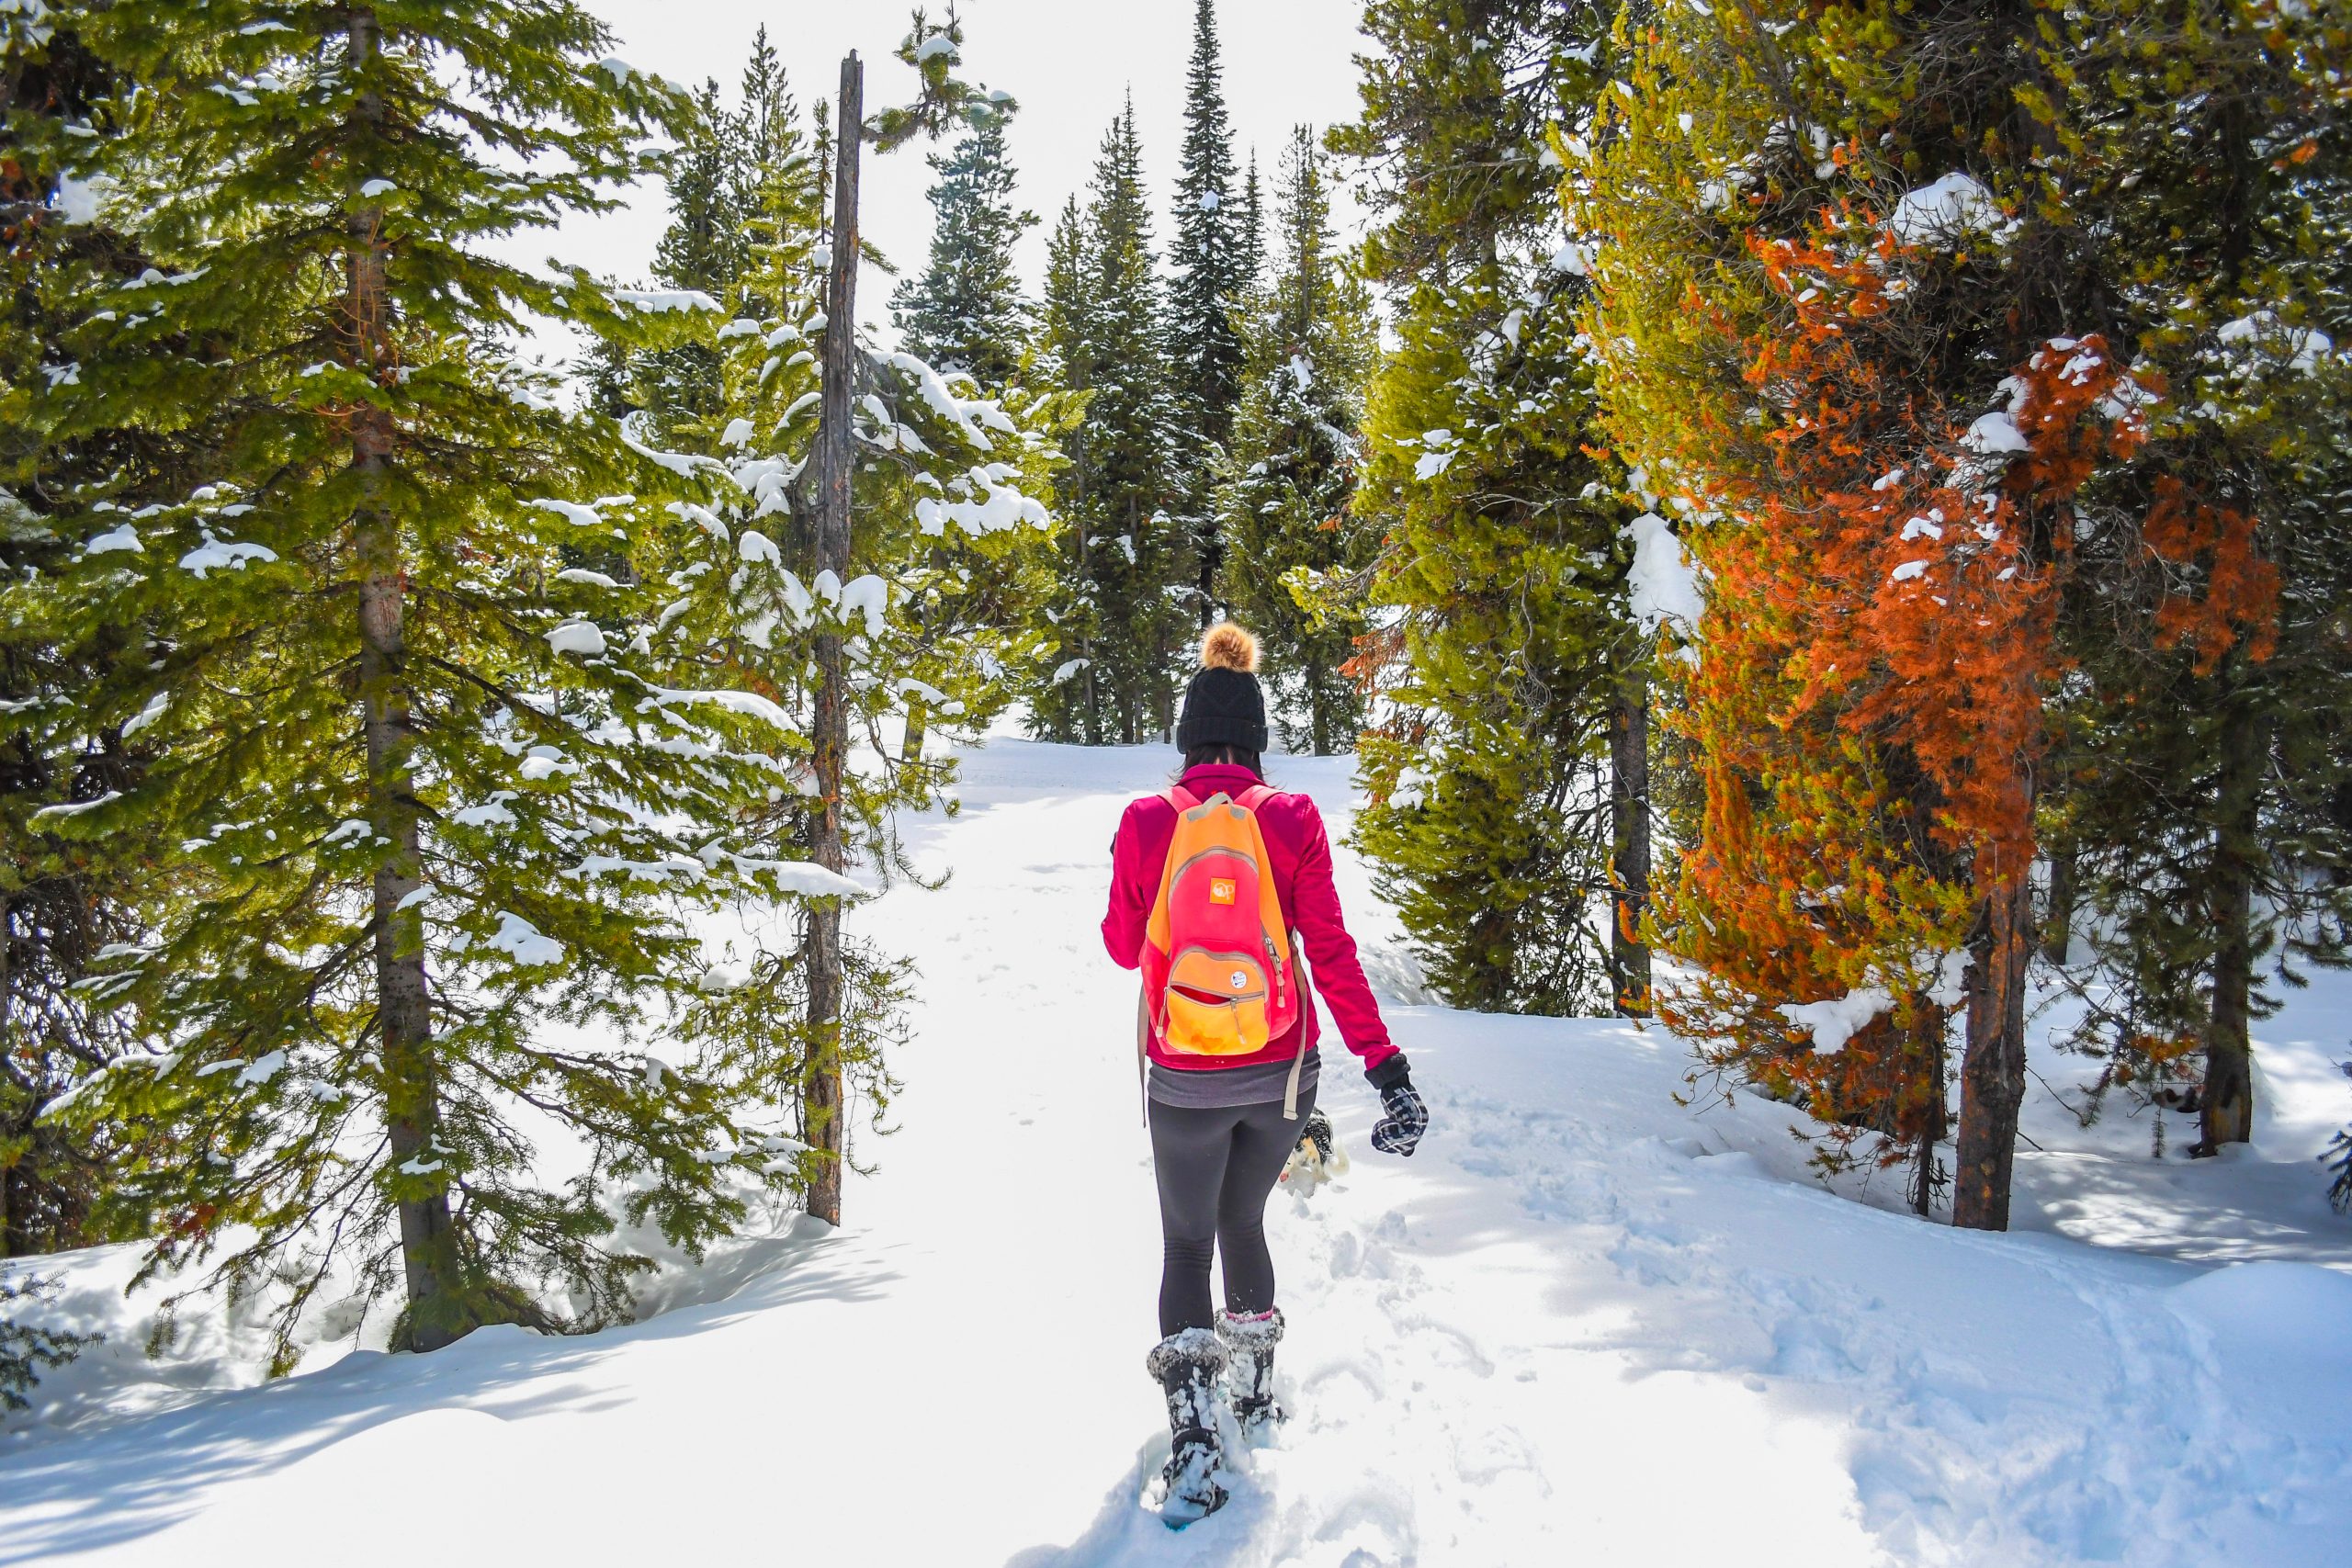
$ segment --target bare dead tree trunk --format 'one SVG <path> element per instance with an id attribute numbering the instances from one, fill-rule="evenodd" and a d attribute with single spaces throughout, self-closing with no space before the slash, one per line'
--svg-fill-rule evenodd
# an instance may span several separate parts
<path id="1" fill-rule="evenodd" d="M 831 264 L 821 367 L 816 566 L 840 582 L 848 581 L 854 457 L 851 422 L 856 353 L 854 294 L 858 252 L 859 155 L 862 143 L 862 64 L 854 51 L 842 62 L 840 82 Z M 810 907 L 807 959 L 808 1047 L 803 1079 L 804 1139 L 817 1155 L 807 1194 L 808 1212 L 833 1224 L 840 1224 L 845 1134 L 841 1028 L 845 984 L 842 941 L 842 906 L 838 898 L 821 898 Z M 848 869 L 841 800 L 848 739 L 848 692 L 843 640 L 836 623 L 828 622 L 816 639 L 813 761 L 819 800 L 810 849 L 816 863 L 837 874 Z"/>
<path id="2" fill-rule="evenodd" d="M 2019 865 L 1996 875 L 1985 897 L 1985 928 L 1975 954 L 1967 1007 L 1967 1040 L 1962 1066 L 1962 1097 L 1955 1159 L 1954 1225 L 1997 1231 L 2007 1229 L 2018 1114 L 2025 1090 L 2024 1007 L 2028 966 L 2035 938 L 2030 878 Z"/>
<path id="3" fill-rule="evenodd" d="M 2211 1007 L 2206 1043 L 2206 1067 L 2199 1117 L 2200 1138 L 2190 1153 L 2199 1156 L 2216 1155 L 2225 1144 L 2250 1142 L 2253 1123 L 2250 1026 L 2256 956 L 2252 916 L 2253 893 L 2259 855 L 2259 809 L 2267 743 L 2265 727 L 2250 697 L 2233 693 L 2221 731 L 2220 819 L 2216 834 L 2209 896 L 2216 936 Z"/>
<path id="4" fill-rule="evenodd" d="M 405 669 L 404 598 L 406 581 L 398 525 L 374 501 L 395 446 L 390 412 L 368 405 L 351 417 L 352 464 L 369 500 L 353 519 L 359 581 L 360 686 L 369 821 L 381 852 L 372 877 L 373 940 L 390 1157 L 427 1190 L 396 1205 L 407 1290 L 407 1348 L 428 1351 L 449 1344 L 474 1326 L 459 1289 L 457 1245 L 447 1184 L 431 1179 L 439 1111 L 422 910 L 402 906 L 421 885 L 421 829 L 411 761 L 414 731 Z M 380 385 L 396 368 L 380 209 L 362 200 L 349 209 L 345 362 Z M 345 21 L 352 60 L 370 60 L 380 48 L 380 30 L 372 11 L 359 10 Z M 380 131 L 383 106 L 372 94 L 362 94 L 356 107 L 358 139 L 372 141 Z"/>
<path id="5" fill-rule="evenodd" d="M 1612 700 L 1611 717 L 1611 768 L 1612 902 L 1611 960 L 1617 1012 L 1625 1017 L 1647 1017 L 1652 1010 L 1652 954 L 1638 932 L 1649 908 L 1652 847 L 1648 753 L 1649 717 L 1646 683 L 1636 677 L 1622 682 Z"/>

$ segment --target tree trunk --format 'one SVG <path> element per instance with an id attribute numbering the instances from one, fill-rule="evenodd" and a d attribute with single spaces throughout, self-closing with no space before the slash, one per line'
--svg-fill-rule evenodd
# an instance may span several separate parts
<path id="1" fill-rule="evenodd" d="M 2035 938 L 2030 878 L 2021 867 L 1996 877 L 1984 898 L 1984 930 L 1976 952 L 1967 1006 L 1967 1040 L 1962 1067 L 1962 1105 L 1955 1158 L 1954 1225 L 1996 1231 L 2007 1229 L 2016 1140 L 2026 1075 L 2024 1010 L 2028 964 Z"/>
<path id="2" fill-rule="evenodd" d="M 1305 664 L 1304 685 L 1307 706 L 1307 731 L 1311 753 L 1319 757 L 1332 754 L 1334 750 L 1328 733 L 1327 705 L 1324 688 L 1325 676 L 1319 657 L 1310 656 Z"/>
<path id="3" fill-rule="evenodd" d="M 13 976 L 11 965 L 11 900 L 0 891 L 0 1060 L 17 1049 L 11 1036 L 13 1014 Z M 13 1226 L 16 1211 L 14 1190 L 17 1178 L 17 1165 L 0 1166 L 0 1259 L 16 1255 Z M 17 1135 L 19 1129 L 8 1128 L 7 1133 Z"/>
<path id="4" fill-rule="evenodd" d="M 2190 1151 L 2196 1156 L 2214 1156 L 2226 1144 L 2250 1142 L 2253 1122 L 2250 1024 L 2256 954 L 2252 918 L 2253 891 L 2259 854 L 2259 809 L 2267 746 L 2264 725 L 2249 695 L 2233 694 L 2222 728 L 2219 815 L 2209 895 L 2215 938 L 2212 993 L 2200 1113 L 2200 1140 Z"/>
<path id="5" fill-rule="evenodd" d="M 1079 674 L 1082 683 L 1076 739 L 1080 745 L 1097 745 L 1100 738 L 1099 700 L 1092 653 L 1091 633 L 1088 630 L 1080 637 L 1078 649 L 1082 663 Z M 1077 564 L 1076 581 L 1081 593 L 1091 597 L 1091 592 L 1088 570 L 1088 543 L 1085 524 L 1080 520 L 1072 528 Z"/>
<path id="6" fill-rule="evenodd" d="M 2043 956 L 2052 964 L 2064 965 L 2071 947 L 2071 925 L 2078 896 L 2078 850 L 2071 837 L 2053 848 L 2050 854 L 2050 878 L 2041 943 Z"/>
<path id="7" fill-rule="evenodd" d="M 1197 584 L 1201 599 L 1199 609 L 1200 629 L 1204 633 L 1216 620 L 1214 597 L 1216 579 L 1221 562 L 1222 549 L 1218 526 L 1213 510 L 1194 536 L 1200 556 Z"/>
<path id="8" fill-rule="evenodd" d="M 854 456 L 851 422 L 856 353 L 854 291 L 859 246 L 859 157 L 862 142 L 862 65 L 854 51 L 842 61 L 840 83 L 831 265 L 821 369 L 816 566 L 848 581 Z M 832 1224 L 840 1224 L 845 1134 L 841 1031 L 844 995 L 841 900 L 822 897 L 810 904 L 807 958 L 808 1043 L 803 1083 L 804 1138 L 817 1156 L 807 1192 L 807 1211 Z M 818 865 L 839 874 L 848 869 L 841 800 L 848 739 L 848 693 L 843 642 L 837 621 L 828 621 L 816 639 L 817 682 L 814 705 L 813 760 L 819 800 L 810 850 Z"/>
<path id="9" fill-rule="evenodd" d="M 434 1180 L 438 1106 L 422 911 L 401 905 L 421 886 L 421 833 L 410 761 L 413 729 L 405 670 L 403 566 L 398 524 L 373 502 L 396 440 L 389 412 L 363 406 L 351 418 L 352 464 L 369 500 L 354 517 L 354 547 L 358 573 L 359 673 L 369 822 L 382 850 L 371 879 L 378 1013 L 390 1158 L 410 1179 L 425 1180 L 425 1191 L 397 1203 L 407 1297 L 406 1345 L 414 1350 L 433 1350 L 452 1342 L 474 1326 L 461 1286 L 447 1183 Z M 345 360 L 350 367 L 379 382 L 395 368 L 388 334 L 391 310 L 379 208 L 360 199 L 349 208 Z M 351 59 L 363 62 L 379 51 L 381 32 L 371 11 L 351 13 L 346 24 Z M 355 110 L 371 141 L 382 118 L 381 103 L 363 93 Z"/>
<path id="10" fill-rule="evenodd" d="M 1630 678 L 1620 685 L 1613 698 L 1611 715 L 1611 769 L 1612 901 L 1611 960 L 1617 1011 L 1626 1017 L 1647 1017 L 1652 1010 L 1652 955 L 1638 931 L 1650 906 L 1651 834 L 1648 755 L 1649 716 L 1645 683 Z"/>
<path id="11" fill-rule="evenodd" d="M 1909 1196 L 1913 1212 L 1923 1218 L 1931 1217 L 1935 1194 L 1939 1185 L 1938 1156 L 1940 1142 L 1948 1131 L 1946 1104 L 1948 1089 L 1945 1039 L 1949 1021 L 1949 1010 L 1921 998 L 1917 1009 L 1913 1051 L 1922 1070 L 1924 1100 L 1916 1130 L 1916 1143 Z"/>

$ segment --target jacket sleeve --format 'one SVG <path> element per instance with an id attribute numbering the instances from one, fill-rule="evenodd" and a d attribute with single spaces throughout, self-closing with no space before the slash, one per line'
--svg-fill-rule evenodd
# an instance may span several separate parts
<path id="1" fill-rule="evenodd" d="M 1131 804 L 1123 817 L 1112 844 L 1112 874 L 1108 904 L 1102 929 L 1105 948 L 1112 959 L 1125 969 L 1137 970 L 1156 885 L 1147 893 L 1148 879 L 1143 874 L 1140 829 L 1136 820 L 1136 807 Z"/>
<path id="2" fill-rule="evenodd" d="M 1397 1055 L 1363 970 L 1355 942 L 1346 929 L 1334 881 L 1331 852 L 1323 820 L 1310 800 L 1306 802 L 1306 838 L 1299 859 L 1293 888 L 1293 912 L 1309 964 L 1311 976 L 1347 1046 L 1358 1056 L 1368 1074 Z"/>

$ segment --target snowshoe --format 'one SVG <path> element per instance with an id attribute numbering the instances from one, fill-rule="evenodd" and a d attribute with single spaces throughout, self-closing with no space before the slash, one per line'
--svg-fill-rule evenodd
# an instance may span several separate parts
<path id="1" fill-rule="evenodd" d="M 1217 1432 L 1219 1382 L 1228 1361 L 1224 1342 L 1209 1329 L 1185 1329 L 1154 1346 L 1146 1367 L 1160 1383 L 1167 1399 L 1171 1433 L 1171 1452 L 1161 1472 L 1165 1495 L 1159 1513 L 1170 1529 L 1182 1529 L 1218 1510 L 1229 1497 L 1216 1477 L 1223 1460 Z"/>
<path id="2" fill-rule="evenodd" d="M 1326 1112 L 1318 1108 L 1309 1112 L 1300 1137 L 1279 1179 L 1302 1192 L 1311 1192 L 1323 1182 L 1346 1175 L 1349 1168 L 1348 1157 L 1337 1140 L 1335 1130 Z"/>
<path id="3" fill-rule="evenodd" d="M 1283 1335 L 1284 1321 L 1278 1307 L 1261 1314 L 1220 1314 L 1216 1329 L 1227 1350 L 1227 1382 L 1234 1414 L 1245 1439 L 1257 1439 L 1267 1433 L 1287 1415 L 1275 1400 L 1272 1390 L 1273 1350 Z"/>

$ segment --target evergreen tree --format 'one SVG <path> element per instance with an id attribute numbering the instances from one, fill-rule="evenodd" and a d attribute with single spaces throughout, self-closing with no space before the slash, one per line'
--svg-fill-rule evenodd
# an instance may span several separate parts
<path id="1" fill-rule="evenodd" d="M 775 163 L 759 177 L 752 265 L 730 298 L 737 314 L 715 334 L 723 360 L 723 404 L 695 435 L 705 455 L 685 460 L 703 493 L 688 513 L 700 526 L 662 574 L 673 598 L 652 648 L 687 682 L 714 670 L 775 701 L 807 743 L 786 763 L 790 782 L 738 818 L 779 858 L 822 855 L 820 833 L 839 830 L 845 865 L 863 861 L 886 882 L 911 873 L 898 840 L 897 813 L 946 804 L 954 761 L 926 754 L 926 737 L 971 740 L 1012 697 L 1002 673 L 1036 659 L 1033 597 L 1043 592 L 1053 546 L 1047 508 L 1057 398 L 947 378 L 917 355 L 854 340 L 847 573 L 823 562 L 820 521 L 827 352 L 856 327 L 831 308 L 836 250 L 854 230 L 830 209 L 825 141 L 812 157 L 788 133 L 767 139 Z M 762 1083 L 797 1119 L 791 1177 L 815 1212 L 835 1221 L 851 1113 L 859 1100 L 879 1125 L 895 1088 L 885 1055 L 899 1034 L 907 962 L 825 929 L 813 909 L 730 968 L 730 985 L 688 1016 L 687 1032 L 722 1051 L 733 1072 Z M 919 20 L 899 58 L 954 69 L 960 34 L 925 34 Z M 963 122 L 998 147 L 1011 101 L 997 94 L 970 103 Z M 845 704 L 844 746 L 828 779 L 821 718 L 829 693 Z M 865 140 L 880 141 L 894 110 L 866 119 Z M 827 676 L 828 642 L 839 649 L 843 681 Z"/>
<path id="2" fill-rule="evenodd" d="M 2022 964 L 2033 942 L 2026 875 L 2034 855 L 2032 792 L 2058 581 L 2048 546 L 2064 536 L 2084 474 L 2135 442 L 2132 389 L 2104 353 L 2045 355 L 2072 286 L 2064 230 L 2033 194 L 2032 161 L 2049 130 L 2021 108 L 2031 13 L 1860 5 L 1804 30 L 1757 11 L 1662 16 L 1577 163 L 1591 170 L 1600 306 L 1594 328 L 1614 431 L 1676 507 L 1708 581 L 1707 631 L 1680 678 L 1676 724 L 1703 778 L 1663 925 L 1695 979 L 1668 1011 L 1711 1061 L 1794 1094 L 1827 1122 L 1833 1156 L 1867 1131 L 1881 1162 L 1910 1164 L 1913 1204 L 1926 1213 L 1940 1183 L 1946 1034 L 1969 974 L 1957 1213 L 1997 1227 L 2007 1208 L 2008 1139 L 2022 1083 Z M 1998 383 L 2011 403 L 1998 423 L 1972 427 L 1972 403 Z M 2030 207 L 2030 237 L 2006 215 Z"/>
<path id="3" fill-rule="evenodd" d="M 947 372 L 967 374 L 980 386 L 1003 389 L 1020 376 L 1023 345 L 1029 333 L 1028 307 L 1022 295 L 1012 250 L 1023 232 L 1037 221 L 1035 215 L 1019 209 L 1014 198 L 1015 175 L 1005 155 L 1005 121 L 999 117 L 966 131 L 946 155 L 932 154 L 927 161 L 939 178 L 929 192 L 935 218 L 926 272 L 903 283 L 893 298 L 894 316 L 909 349 Z"/>
<path id="4" fill-rule="evenodd" d="M 2212 1042 L 2243 1038 L 2255 825 L 2266 741 L 2222 722 L 2278 649 L 2278 564 L 2328 547 L 2332 459 L 2287 439 L 2260 400 L 2210 395 L 2214 365 L 2248 342 L 2267 395 L 2325 399 L 2331 375 L 2303 321 L 2329 319 L 2328 253 L 2335 217 L 2309 67 L 2325 29 L 2269 29 L 2234 7 L 2117 3 L 2058 19 L 2040 8 L 1851 5 L 1801 28 L 1795 8 L 1668 13 L 1651 31 L 1581 163 L 1593 171 L 1600 283 L 1594 334 L 1615 431 L 1677 502 L 1708 577 L 1708 627 L 1683 686 L 1680 728 L 1706 778 L 1666 927 L 1704 977 L 1675 1018 L 1765 1081 L 1792 1084 L 1825 1115 L 1865 1120 L 1915 1162 L 1914 1202 L 1928 1211 L 1949 1021 L 1965 998 L 1954 1220 L 2004 1227 L 2024 1065 L 2026 967 L 2040 943 L 2030 876 L 2054 828 L 2061 865 L 2105 862 L 2142 886 L 2111 911 L 2140 1026 L 2171 1027 L 2200 970 L 2215 978 Z M 2335 768 L 2310 750 L 2269 799 L 2292 855 L 2314 855 Z M 2151 894 L 2211 926 L 2211 944 L 2153 951 L 2129 908 Z M 2130 712 L 2163 691 L 2197 711 L 2185 724 Z M 2311 643 L 2301 674 L 2333 690 L 2335 657 Z M 2279 183 L 2271 194 L 2245 178 L 2258 145 Z M 2187 848 L 2185 881 L 2154 867 Z"/>
<path id="5" fill-rule="evenodd" d="M 1650 639 L 1630 612 L 1627 582 L 1634 554 L 1623 472 L 1600 451 L 1577 312 L 1585 295 L 1579 250 L 1566 239 L 1544 137 L 1552 123 L 1584 126 L 1608 82 L 1609 17 L 1593 6 L 1396 0 L 1369 7 L 1363 119 L 1330 134 L 1331 147 L 1362 162 L 1375 222 L 1363 249 L 1365 273 L 1396 292 L 1398 346 L 1373 381 L 1357 513 L 1387 538 L 1371 593 L 1378 633 L 1363 658 L 1380 713 L 1361 750 L 1370 804 L 1357 828 L 1437 989 L 1458 1006 L 1545 1012 L 1647 1006 L 1647 956 L 1636 940 L 1646 881 L 1646 687 Z"/>
<path id="6" fill-rule="evenodd" d="M 1175 384 L 1187 437 L 1182 458 L 1185 512 L 1194 533 L 1202 627 L 1216 619 L 1215 597 L 1222 548 L 1214 502 L 1209 493 L 1220 455 L 1230 441 L 1242 387 L 1244 351 L 1239 316 L 1252 276 L 1235 205 L 1234 167 L 1229 124 L 1222 90 L 1214 0 L 1197 0 L 1193 48 L 1187 76 L 1185 130 L 1177 188 L 1168 328 Z"/>
<path id="7" fill-rule="evenodd" d="M 2069 198 L 2101 216 L 2086 227 L 2136 330 L 2139 372 L 2173 393 L 2150 409 L 2151 440 L 2130 466 L 2101 478 L 2086 494 L 2075 587 L 2061 631 L 2083 676 L 2066 686 L 2063 779 L 2043 814 L 2090 910 L 2089 1026 L 2076 1037 L 2111 1058 L 2102 1082 L 2195 1079 L 2202 1154 L 2252 1135 L 2251 1022 L 2275 1005 L 2260 980 L 2275 954 L 2290 984 L 2302 963 L 2343 964 L 2352 908 L 2352 831 L 2336 809 L 2352 761 L 2341 716 L 2352 709 L 2352 645 L 2344 638 L 2342 605 L 2352 602 L 2352 474 L 2340 441 L 2352 380 L 2333 347 L 2352 318 L 2352 158 L 2335 118 L 2342 36 L 2311 14 L 2284 14 L 2260 27 L 2228 7 L 2113 2 L 2075 17 L 2065 37 L 2069 117 L 2088 142 Z M 2071 924 L 2063 884 L 2052 889 L 2053 924 Z"/>
<path id="8" fill-rule="evenodd" d="M 1033 722 L 1042 734 L 1090 743 L 1133 743 L 1173 728 L 1176 650 L 1187 639 L 1195 581 L 1193 538 L 1170 510 L 1179 504 L 1179 402 L 1170 375 L 1164 310 L 1151 248 L 1150 217 L 1131 105 L 1106 134 L 1084 212 L 1068 206 L 1049 244 L 1043 343 L 1060 385 L 1084 397 L 1084 419 L 1064 442 L 1070 460 L 1060 487 L 1060 510 L 1072 531 L 1070 599 L 1056 608 L 1057 643 L 1039 662 L 1049 670 L 1033 704 Z"/>
<path id="9" fill-rule="evenodd" d="M 1260 287 L 1265 261 L 1265 244 L 1261 191 L 1254 147 L 1250 157 L 1243 186 L 1240 221 L 1236 242 L 1238 259 L 1236 269 L 1241 299 L 1247 301 Z"/>
<path id="10" fill-rule="evenodd" d="M 723 108 L 717 81 L 707 80 L 694 100 L 694 113 L 678 145 L 668 154 L 664 175 L 673 216 L 656 246 L 652 275 L 662 288 L 723 297 L 746 265 L 743 214 L 736 202 L 741 182 L 734 168 L 744 153 L 742 120 Z M 701 343 L 685 342 L 651 350 L 639 356 L 633 375 L 658 429 L 667 440 L 687 423 L 707 419 L 718 402 L 718 369 L 716 352 Z"/>
<path id="11" fill-rule="evenodd" d="M 757 30 L 739 83 L 739 106 L 729 126 L 729 206 L 741 232 L 738 269 L 726 281 L 736 286 L 752 271 L 760 217 L 775 200 L 769 185 L 794 168 L 796 156 L 824 162 L 813 147 L 786 72 L 763 24 Z M 817 138 L 831 136 L 820 103 L 815 117 Z"/>
<path id="12" fill-rule="evenodd" d="M 1327 755 L 1350 748 L 1363 726 L 1363 695 L 1345 670 L 1363 626 L 1363 587 L 1379 539 L 1351 508 L 1359 460 L 1363 388 L 1377 352 L 1376 330 L 1364 288 L 1341 264 L 1329 225 L 1329 202 L 1314 134 L 1302 125 L 1285 153 L 1276 221 L 1282 247 L 1279 275 L 1250 336 L 1247 382 L 1221 501 L 1225 556 L 1220 596 L 1261 635 L 1277 722 L 1288 749 Z"/>
<path id="13" fill-rule="evenodd" d="M 740 78 L 734 152 L 728 164 L 731 182 L 730 201 L 736 211 L 749 218 L 760 213 L 764 182 L 782 167 L 791 147 L 804 140 L 800 109 L 790 90 L 787 74 L 763 23 L 758 27 Z M 747 265 L 752 240 L 748 231 L 741 238 Z"/>
<path id="14" fill-rule="evenodd" d="M 489 4 L 417 17 L 361 8 L 287 12 L 232 28 L 216 6 L 158 5 L 89 12 L 84 39 L 141 93 L 132 131 L 97 150 L 153 265 L 127 280 L 93 268 L 59 299 L 48 382 L 29 410 L 38 483 L 49 456 L 133 421 L 170 435 L 173 459 L 60 482 L 51 525 L 71 548 L 55 571 L 8 585 L 6 613 L 134 629 L 143 655 L 80 694 L 84 725 L 153 736 L 142 773 L 92 799 L 58 798 L 34 818 L 75 841 L 142 831 L 178 845 L 174 878 L 140 943 L 101 954 L 99 1000 L 128 1008 L 165 1051 L 118 1060 L 57 1116 L 130 1128 L 141 1140 L 110 1171 L 113 1201 L 163 1216 L 149 1269 L 209 1263 L 200 1280 L 266 1300 L 283 1369 L 303 1306 L 347 1269 L 367 1298 L 404 1286 L 397 1343 L 429 1349 L 487 1320 L 563 1327 L 627 1315 L 629 1279 L 651 1264 L 611 1241 L 616 1217 L 650 1222 L 690 1248 L 744 1213 L 736 1176 L 767 1162 L 734 1084 L 638 1049 L 580 1048 L 548 1036 L 548 1022 L 647 1024 L 646 1008 L 695 994 L 706 969 L 684 917 L 692 902 L 741 890 L 835 892 L 729 841 L 733 813 L 768 787 L 779 712 L 757 694 L 652 680 L 639 648 L 660 608 L 637 581 L 563 564 L 574 544 L 644 559 L 682 519 L 661 507 L 672 469 L 497 351 L 526 312 L 647 335 L 711 307 L 696 294 L 635 295 L 499 263 L 484 243 L 611 201 L 599 191 L 650 171 L 641 139 L 684 125 L 684 98 L 610 56 L 605 30 L 574 6 Z M 535 1181 L 528 1124 L 577 1143 L 579 1176 L 558 1188 Z"/>
<path id="15" fill-rule="evenodd" d="M 150 832 L 125 831 L 96 843 L 73 841 L 48 829 L 38 814 L 59 800 L 89 801 L 137 780 L 151 748 L 134 725 L 90 725 L 81 711 L 77 694 L 141 659 L 143 650 L 118 625 L 64 625 L 56 616 L 27 613 L 0 621 L 0 1259 L 76 1247 L 107 1235 L 95 1222 L 96 1203 L 119 1142 L 110 1130 L 62 1126 L 48 1111 L 133 1043 L 122 1020 L 84 985 L 101 952 L 142 935 L 137 905 L 167 846 Z M 0 105 L 6 107 L 10 154 L 0 174 L 0 580 L 23 581 L 54 571 L 71 550 L 51 522 L 62 490 L 124 468 L 152 468 L 165 453 L 155 432 L 117 425 L 42 457 L 27 425 L 33 389 L 69 369 L 52 337 L 57 306 L 83 276 L 136 277 L 147 263 L 117 220 L 104 181 L 77 144 L 119 133 L 107 107 L 119 89 L 113 73 L 55 14 L 35 7 L 0 16 Z"/>
<path id="16" fill-rule="evenodd" d="M 1093 347 L 1093 303 L 1085 220 L 1075 196 L 1068 198 L 1049 235 L 1035 354 L 1041 369 L 1069 393 L 1082 412 L 1063 444 L 1069 460 L 1057 479 L 1057 509 L 1065 524 L 1064 560 L 1055 592 L 1043 613 L 1054 634 L 1030 694 L 1031 724 L 1037 733 L 1060 741 L 1099 745 L 1106 739 L 1106 711 L 1093 660 L 1101 624 L 1091 564 L 1102 517 L 1083 412 L 1091 400 L 1097 366 Z"/>

